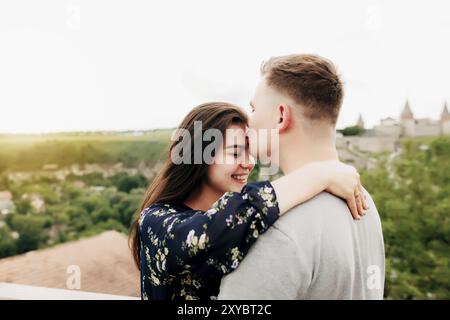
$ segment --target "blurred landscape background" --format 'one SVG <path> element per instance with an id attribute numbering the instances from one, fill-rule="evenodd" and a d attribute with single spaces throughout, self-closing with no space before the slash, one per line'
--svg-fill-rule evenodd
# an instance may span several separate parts
<path id="1" fill-rule="evenodd" d="M 127 132 L 83 133 L 39 135 L 2 135 L 0 141 L 0 259 L 99 234 L 108 230 L 115 230 L 126 235 L 146 187 L 156 173 L 167 150 L 170 139 L 171 130 L 156 130 L 148 132 Z M 395 157 L 387 151 L 370 154 L 370 170 L 360 166 L 364 187 L 371 193 L 380 213 L 383 226 L 387 259 L 385 299 L 450 299 L 450 220 L 450 136 L 399 138 L 399 148 Z M 259 179 L 257 167 L 252 174 L 252 180 Z M 349 152 L 344 148 L 339 148 L 340 153 Z M 339 138 L 358 138 L 354 135 Z"/>

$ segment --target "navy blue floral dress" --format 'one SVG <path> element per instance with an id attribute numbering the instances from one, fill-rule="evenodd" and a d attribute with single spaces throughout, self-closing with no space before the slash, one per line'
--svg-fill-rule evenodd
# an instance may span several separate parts
<path id="1" fill-rule="evenodd" d="M 279 208 L 273 186 L 268 181 L 249 183 L 242 189 L 241 193 L 231 192 L 226 193 L 206 211 L 194 210 L 184 205 L 154 204 L 142 211 L 140 216 L 139 223 L 141 278 L 141 298 L 145 300 L 192 300 L 196 299 L 205 300 L 215 299 L 219 292 L 221 278 L 236 269 L 260 234 L 266 231 L 279 218 Z"/>

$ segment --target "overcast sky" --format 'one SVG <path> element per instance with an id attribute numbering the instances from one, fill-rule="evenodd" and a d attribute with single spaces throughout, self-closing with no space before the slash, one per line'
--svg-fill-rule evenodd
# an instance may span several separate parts
<path id="1" fill-rule="evenodd" d="M 145 129 L 175 127 L 192 107 L 205 101 L 222 100 L 236 103 L 246 107 L 259 77 L 259 67 L 262 61 L 272 56 L 293 53 L 317 53 L 334 61 L 343 76 L 346 93 L 338 127 L 354 124 L 360 112 L 369 127 L 379 122 L 380 118 L 399 114 L 407 97 L 416 116 L 438 118 L 445 100 L 450 100 L 450 1 L 297 1 L 190 0 L 186 1 L 93 1 L 35 1 L 1 0 L 0 5 L 0 132 L 32 132 Z"/>

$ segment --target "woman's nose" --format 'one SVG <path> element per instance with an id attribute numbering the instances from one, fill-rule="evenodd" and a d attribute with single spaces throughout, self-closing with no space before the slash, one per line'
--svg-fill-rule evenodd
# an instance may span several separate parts
<path id="1" fill-rule="evenodd" d="M 256 162 L 253 156 L 249 155 L 247 155 L 244 159 L 244 160 L 241 164 L 241 166 L 245 169 L 249 169 L 251 171 L 254 167 Z"/>

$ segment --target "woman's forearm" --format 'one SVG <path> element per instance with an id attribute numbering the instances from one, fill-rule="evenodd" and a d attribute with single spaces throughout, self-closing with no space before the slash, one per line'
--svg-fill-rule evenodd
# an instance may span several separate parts
<path id="1" fill-rule="evenodd" d="M 304 166 L 282 177 L 277 179 L 272 182 L 278 202 L 280 213 L 282 215 L 293 207 L 306 201 L 323 191 L 329 186 L 328 174 L 320 167 L 313 163 Z"/>

